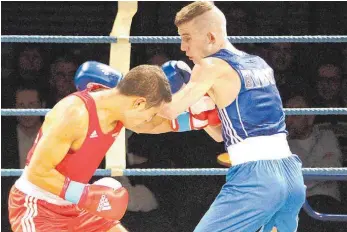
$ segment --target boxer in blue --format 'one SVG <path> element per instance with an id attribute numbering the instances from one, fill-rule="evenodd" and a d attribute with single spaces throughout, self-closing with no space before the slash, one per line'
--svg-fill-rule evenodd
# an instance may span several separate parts
<path id="1" fill-rule="evenodd" d="M 209 209 L 195 228 L 195 232 L 225 231 L 240 232 L 254 232 L 261 228 L 261 231 L 270 231 L 274 225 L 280 232 L 295 232 L 298 224 L 298 214 L 305 200 L 305 187 L 299 158 L 290 151 L 286 138 L 287 133 L 282 103 L 275 81 L 273 70 L 264 60 L 257 56 L 248 54 L 235 48 L 227 39 L 226 24 L 225 16 L 216 6 L 209 2 L 194 2 L 181 9 L 176 16 L 175 21 L 181 40 L 181 50 L 195 63 L 188 84 L 180 91 L 173 96 L 173 101 L 162 108 L 160 115 L 169 119 L 177 118 L 180 114 L 197 102 L 207 93 L 217 106 L 222 125 L 213 127 L 214 132 L 222 135 L 233 166 L 228 171 L 225 184 Z"/>

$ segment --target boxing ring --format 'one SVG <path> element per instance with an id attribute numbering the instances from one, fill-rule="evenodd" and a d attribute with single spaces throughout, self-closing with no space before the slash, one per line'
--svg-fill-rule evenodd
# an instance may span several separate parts
<path id="1" fill-rule="evenodd" d="M 122 11 L 122 4 L 131 4 L 133 3 L 119 2 L 119 10 L 110 36 L 57 36 L 25 35 L 1 35 L 1 43 L 104 43 L 111 44 L 110 59 L 110 66 L 115 67 L 123 73 L 128 72 L 130 65 L 130 48 L 132 43 L 144 43 L 175 44 L 180 43 L 180 37 L 176 36 L 130 36 L 130 27 L 132 18 L 137 10 L 137 5 L 125 6 L 127 12 Z M 106 169 L 99 169 L 95 172 L 94 176 L 176 176 L 199 175 L 226 175 L 228 168 L 184 169 L 125 169 L 125 156 L 126 152 L 124 130 L 118 141 L 118 145 L 116 145 L 117 155 L 108 154 L 106 157 Z M 321 36 L 229 36 L 228 38 L 231 43 L 278 43 L 282 42 L 291 43 L 347 43 L 347 36 Z M 347 181 L 347 168 L 302 168 L 305 180 L 334 180 Z M 294 108 L 285 110 L 285 115 L 347 115 L 347 108 Z M 43 116 L 51 109 L 1 109 L 1 116 Z M 306 201 L 303 207 L 307 214 L 318 220 L 325 221 L 347 221 L 347 215 L 333 214 L 324 214 L 314 211 Z M 20 176 L 23 170 L 21 169 L 1 169 L 1 177 L 16 176 Z M 116 156 L 121 156 L 120 164 L 116 159 Z M 115 53 L 122 54 L 116 58 Z"/>

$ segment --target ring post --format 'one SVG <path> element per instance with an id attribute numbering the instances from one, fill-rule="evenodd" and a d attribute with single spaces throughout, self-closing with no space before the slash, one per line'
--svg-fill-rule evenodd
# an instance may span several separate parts
<path id="1" fill-rule="evenodd" d="M 118 70 L 125 75 L 129 71 L 130 67 L 131 45 L 129 41 L 129 38 L 132 20 L 133 17 L 137 11 L 137 1 L 118 1 L 118 10 L 117 14 L 110 36 L 117 37 L 117 43 L 112 43 L 110 46 L 110 66 Z M 126 150 L 125 129 L 123 128 L 120 132 L 117 138 L 106 154 L 106 169 L 111 169 L 111 176 L 118 176 L 123 175 L 123 171 L 126 167 Z"/>

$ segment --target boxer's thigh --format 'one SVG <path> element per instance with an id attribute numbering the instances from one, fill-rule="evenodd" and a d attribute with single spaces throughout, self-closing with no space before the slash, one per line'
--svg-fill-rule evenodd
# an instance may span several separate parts
<path id="1" fill-rule="evenodd" d="M 72 231 L 77 232 L 105 232 L 110 230 L 112 231 L 118 231 L 116 230 L 111 230 L 113 228 L 117 226 L 120 222 L 116 220 L 111 220 L 100 217 L 92 214 L 84 210 L 78 215 L 78 216 L 75 220 L 73 226 Z M 123 230 L 118 230 L 121 231 Z"/>
<path id="2" fill-rule="evenodd" d="M 285 186 L 284 180 L 278 174 L 274 173 L 273 164 L 269 161 L 257 161 L 235 166 L 230 169 L 227 178 L 228 180 L 217 197 L 199 223 L 194 231 L 196 232 L 215 231 L 213 232 L 224 231 L 242 232 L 245 231 L 256 231 L 269 221 L 273 216 L 281 207 L 285 199 L 283 194 Z"/>
<path id="3" fill-rule="evenodd" d="M 304 183 L 300 159 L 295 155 L 285 158 L 279 161 L 278 160 L 283 177 L 287 184 L 287 197 L 283 205 L 267 224 L 264 228 L 263 232 L 270 231 L 273 225 L 280 231 L 287 232 L 296 232 L 298 225 L 298 216 L 299 212 L 305 201 L 306 197 L 306 187 Z"/>
<path id="4" fill-rule="evenodd" d="M 70 211 L 72 216 L 74 212 L 70 206 L 65 207 L 55 206 L 31 196 L 25 194 L 15 188 L 12 188 L 9 198 L 9 217 L 11 225 L 12 230 L 16 232 L 23 231 L 50 232 L 58 231 L 63 232 L 67 232 L 72 218 L 66 216 L 63 214 L 69 214 Z"/>

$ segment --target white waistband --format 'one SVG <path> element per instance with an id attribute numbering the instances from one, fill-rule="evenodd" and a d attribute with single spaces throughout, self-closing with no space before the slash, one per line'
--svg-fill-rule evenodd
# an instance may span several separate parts
<path id="1" fill-rule="evenodd" d="M 228 152 L 232 165 L 240 164 L 252 161 L 265 160 L 269 160 L 280 159 L 288 157 L 292 155 L 286 137 L 286 133 L 282 133 L 269 136 L 265 136 L 251 137 L 244 140 L 236 144 L 231 145 L 227 148 Z"/>
<path id="2" fill-rule="evenodd" d="M 45 190 L 44 190 L 33 184 L 27 179 L 26 174 L 26 168 L 25 168 L 22 175 L 20 177 L 15 183 L 15 187 L 19 190 L 27 195 L 34 197 L 38 199 L 43 200 L 52 204 L 59 205 L 71 205 L 73 204 L 69 202 Z"/>

